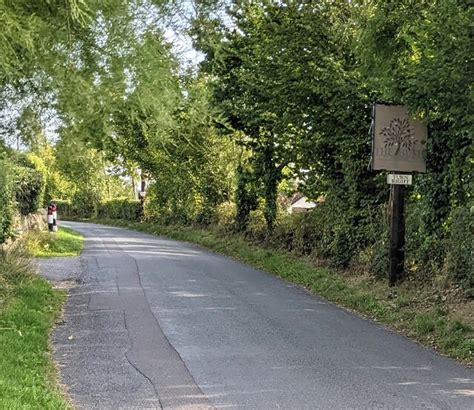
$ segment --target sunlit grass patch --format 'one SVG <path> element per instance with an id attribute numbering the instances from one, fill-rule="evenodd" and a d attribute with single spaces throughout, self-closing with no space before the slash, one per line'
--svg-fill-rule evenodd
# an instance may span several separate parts
<path id="1" fill-rule="evenodd" d="M 80 234 L 73 230 L 65 227 L 59 227 L 58 232 L 52 233 L 46 231 L 29 233 L 25 239 L 26 246 L 34 257 L 45 257 L 68 256 L 74 256 L 79 255 L 83 247 L 83 238 Z"/>

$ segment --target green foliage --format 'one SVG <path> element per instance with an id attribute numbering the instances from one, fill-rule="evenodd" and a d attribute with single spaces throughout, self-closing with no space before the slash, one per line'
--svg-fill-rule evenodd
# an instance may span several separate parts
<path id="1" fill-rule="evenodd" d="M 132 221 L 138 221 L 141 219 L 142 211 L 142 205 L 140 201 L 127 199 L 120 199 L 110 200 L 100 203 L 98 207 L 97 217 L 101 218 L 110 219 L 118 219 Z"/>
<path id="2" fill-rule="evenodd" d="M 32 2 L 21 0 L 13 2 L 1 2 L 0 7 L 0 21 L 3 28 L 0 39 L 0 56 L 0 84 L 6 79 L 18 79 L 20 73 L 30 73 L 35 65 L 49 66 L 53 56 L 58 58 L 60 54 L 53 46 L 57 42 L 66 40 L 68 32 L 76 30 L 89 20 L 91 16 L 93 2 L 89 1 L 75 0 L 64 2 L 58 0 Z"/>
<path id="3" fill-rule="evenodd" d="M 445 270 L 453 281 L 460 284 L 472 293 L 474 288 L 474 221 L 473 208 L 469 209 L 465 206 L 454 209 L 449 218 L 449 235 L 446 241 L 446 247 Z"/>
<path id="4" fill-rule="evenodd" d="M 263 242 L 267 235 L 266 229 L 266 225 L 265 212 L 261 208 L 250 211 L 248 218 L 248 223 L 245 231 L 246 237 L 254 241 L 259 242 Z"/>
<path id="5" fill-rule="evenodd" d="M 0 244 L 4 242 L 11 237 L 16 214 L 19 213 L 24 216 L 36 211 L 43 206 L 44 190 L 45 189 L 43 176 L 38 171 L 30 167 L 32 165 L 21 156 L 12 160 L 0 159 Z"/>
<path id="6" fill-rule="evenodd" d="M 26 215 L 35 212 L 44 205 L 43 200 L 44 198 L 45 182 L 40 172 L 32 168 L 15 166 L 14 170 L 15 174 L 15 199 L 17 208 L 22 215 Z"/>
<path id="7" fill-rule="evenodd" d="M 71 203 L 72 203 L 72 214 L 79 218 L 96 217 L 100 201 L 100 197 L 97 192 L 95 192 L 92 190 L 79 190 L 73 195 Z"/>
<path id="8" fill-rule="evenodd" d="M 237 168 L 237 183 L 235 195 L 236 211 L 236 229 L 239 231 L 243 231 L 247 228 L 250 212 L 257 209 L 258 202 L 258 198 L 255 186 L 255 178 L 250 167 L 240 164 Z"/>
<path id="9" fill-rule="evenodd" d="M 457 283 L 462 283 L 468 275 L 459 271 L 470 268 L 468 251 L 452 243 L 460 232 L 467 236 L 466 229 L 455 225 L 451 216 L 455 209 L 469 206 L 472 187 L 472 148 L 473 101 L 471 89 L 473 44 L 468 34 L 474 8 L 456 0 L 389 3 L 377 0 L 369 3 L 339 2 L 231 2 L 226 18 L 232 21 L 231 25 L 216 17 L 225 13 L 223 9 L 216 11 L 211 4 L 201 2 L 193 33 L 197 44 L 207 56 L 201 68 L 212 75 L 215 103 L 227 117 L 227 127 L 241 132 L 229 134 L 250 152 L 249 159 L 252 169 L 252 178 L 248 178 L 238 169 L 236 197 L 238 226 L 252 237 L 261 238 L 260 228 L 248 228 L 249 205 L 245 195 L 251 191 L 263 198 L 267 231 L 274 234 L 270 241 L 341 267 L 357 264 L 381 277 L 387 274 L 388 246 L 386 206 L 389 191 L 382 176 L 369 171 L 370 141 L 367 134 L 370 124 L 369 107 L 374 100 L 379 99 L 405 104 L 415 113 L 429 122 L 427 175 L 417 175 L 407 206 L 407 270 L 411 278 L 434 279 L 442 270 Z M 294 173 L 284 177 L 300 177 L 299 190 L 314 199 L 324 196 L 325 202 L 305 217 L 276 219 L 276 186 L 282 177 L 279 167 L 287 165 Z"/>
<path id="10" fill-rule="evenodd" d="M 223 203 L 217 206 L 216 213 L 216 224 L 219 230 L 226 232 L 231 232 L 235 230 L 236 216 L 236 207 L 235 202 L 228 201 Z"/>
<path id="11" fill-rule="evenodd" d="M 153 156 L 153 165 L 147 168 L 147 172 L 154 181 L 148 190 L 145 206 L 145 218 L 150 219 L 154 218 L 162 220 L 179 221 L 184 223 L 195 222 L 205 225 L 214 221 L 216 207 L 221 203 L 229 199 L 232 195 L 235 161 L 231 142 L 220 137 L 213 128 L 208 101 L 208 97 L 202 89 L 205 85 L 197 78 L 189 86 L 189 94 L 182 104 L 177 115 L 180 125 L 172 134 L 173 139 L 162 143 Z"/>
<path id="12" fill-rule="evenodd" d="M 186 176 L 179 173 L 171 180 L 164 175 L 149 187 L 147 194 L 144 211 L 144 217 L 148 220 L 158 220 L 164 223 L 181 223 L 186 224 L 191 222 L 197 217 L 197 207 L 194 201 L 196 197 L 196 193 Z"/>
<path id="13" fill-rule="evenodd" d="M 427 109 L 429 117 L 433 119 L 442 119 L 451 123 L 453 133 L 471 132 L 474 118 L 472 95 L 469 91 L 473 73 L 472 58 L 473 46 L 469 31 L 474 13 L 474 9 L 469 2 L 456 0 L 423 0 L 415 2 L 388 3 L 381 0 L 377 0 L 359 9 L 358 44 L 356 48 L 360 62 L 368 79 L 383 98 L 408 104 L 414 111 Z"/>
<path id="14" fill-rule="evenodd" d="M 45 183 L 44 204 L 49 203 L 53 198 L 64 197 L 73 193 L 74 189 L 74 184 L 67 180 L 64 174 L 59 171 L 57 163 L 57 153 L 55 149 L 52 145 L 46 144 L 39 149 L 28 153 L 28 160 L 33 164 L 34 168 L 40 172 L 44 179 Z"/>
<path id="15" fill-rule="evenodd" d="M 4 242 L 10 236 L 12 227 L 15 210 L 13 199 L 13 188 L 12 167 L 8 161 L 0 159 L 0 244 Z"/>
<path id="16" fill-rule="evenodd" d="M 388 188 L 383 174 L 368 169 L 371 147 L 369 135 L 371 102 L 379 99 L 403 104 L 429 124 L 427 174 L 416 176 L 407 201 L 407 278 L 428 281 L 443 276 L 468 289 L 472 286 L 469 242 L 460 239 L 472 237 L 467 211 L 472 204 L 473 113 L 472 84 L 473 72 L 470 27 L 474 8 L 458 0 L 421 0 L 417 2 L 279 1 L 195 1 L 196 13 L 191 29 L 194 43 L 205 55 L 198 73 L 182 70 L 157 21 L 163 14 L 160 1 L 137 0 L 132 8 L 125 2 L 74 1 L 53 8 L 21 2 L 0 5 L 0 20 L 5 23 L 0 56 L 0 83 L 4 104 L 21 99 L 19 120 L 20 136 L 30 150 L 29 157 L 46 181 L 46 201 L 55 196 L 71 200 L 63 216 L 138 219 L 138 203 L 114 199 L 132 195 L 125 176 L 150 182 L 142 215 L 146 220 L 207 226 L 217 223 L 224 232 L 242 231 L 245 235 L 342 268 L 357 266 L 381 278 L 387 275 L 388 234 L 387 217 Z M 303 215 L 285 216 L 278 212 L 278 204 L 285 201 L 282 190 L 289 197 L 296 191 L 319 203 L 317 208 Z M 55 147 L 45 145 L 40 107 L 52 105 L 60 119 L 59 139 Z M 16 75 L 10 68 L 22 66 Z"/>
<path id="17" fill-rule="evenodd" d="M 472 227 L 468 221 L 468 209 L 472 203 L 472 155 L 474 144 L 472 139 L 473 119 L 472 77 L 473 73 L 472 57 L 473 45 L 469 32 L 474 10 L 472 6 L 456 0 L 405 2 L 397 5 L 381 1 L 375 1 L 357 10 L 355 21 L 361 22 L 355 28 L 358 43 L 354 48 L 363 75 L 381 99 L 402 103 L 429 121 L 429 132 L 427 160 L 427 175 L 416 175 L 414 188 L 407 207 L 407 270 L 415 277 L 431 280 L 442 274 L 468 288 L 472 286 L 472 256 L 468 250 L 472 242 Z"/>
<path id="18" fill-rule="evenodd" d="M 83 237 L 77 232 L 71 229 L 61 226 L 56 233 L 52 234 L 50 232 L 40 231 L 33 231 L 28 233 L 24 239 L 22 239 L 29 253 L 35 257 L 50 257 L 71 256 L 75 256 L 79 255 L 83 247 Z"/>
<path id="19" fill-rule="evenodd" d="M 278 217 L 274 233 L 268 240 L 273 246 L 293 252 L 298 255 L 309 256 L 316 261 L 324 261 L 334 267 L 347 267 L 352 263 L 365 268 L 376 274 L 387 274 L 387 245 L 388 233 L 382 212 L 374 212 L 360 211 L 356 213 L 347 206 L 341 208 L 341 202 L 327 200 L 319 203 L 315 209 L 307 212 L 291 214 L 282 214 Z M 362 226 L 357 226 L 358 222 Z"/>
<path id="20" fill-rule="evenodd" d="M 91 218 L 116 219 L 132 221 L 139 221 L 143 213 L 141 201 L 125 198 L 93 202 L 89 202 L 89 206 L 84 202 L 92 199 L 90 198 L 75 196 L 72 201 L 55 200 L 58 211 L 58 217 L 62 219 Z"/>

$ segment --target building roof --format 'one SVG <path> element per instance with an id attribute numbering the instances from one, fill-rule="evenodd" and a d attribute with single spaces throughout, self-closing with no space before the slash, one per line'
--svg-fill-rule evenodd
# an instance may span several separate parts
<path id="1" fill-rule="evenodd" d="M 313 202 L 308 200 L 306 197 L 302 197 L 292 203 L 290 207 L 292 208 L 296 208 L 309 209 L 316 207 L 316 203 Z"/>

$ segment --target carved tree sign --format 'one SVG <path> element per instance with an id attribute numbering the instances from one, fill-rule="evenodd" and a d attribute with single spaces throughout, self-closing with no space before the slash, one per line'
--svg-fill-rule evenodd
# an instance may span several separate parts
<path id="1" fill-rule="evenodd" d="M 388 105 L 377 103 L 374 106 L 373 117 L 374 121 L 373 125 L 372 164 L 373 170 L 384 170 L 404 172 L 426 172 L 426 156 L 427 126 L 422 122 L 414 119 L 410 116 L 406 107 L 398 105 Z"/>

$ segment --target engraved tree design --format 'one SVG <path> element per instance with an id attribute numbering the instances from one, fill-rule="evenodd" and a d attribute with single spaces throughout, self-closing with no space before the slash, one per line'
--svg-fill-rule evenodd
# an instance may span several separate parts
<path id="1" fill-rule="evenodd" d="M 410 151 L 414 146 L 417 142 L 415 137 L 414 130 L 413 126 L 410 124 L 409 120 L 406 116 L 404 119 L 396 118 L 391 121 L 389 125 L 381 130 L 381 135 L 385 138 L 384 143 L 385 147 L 389 148 L 396 147 L 395 156 L 397 155 L 402 147 Z"/>

